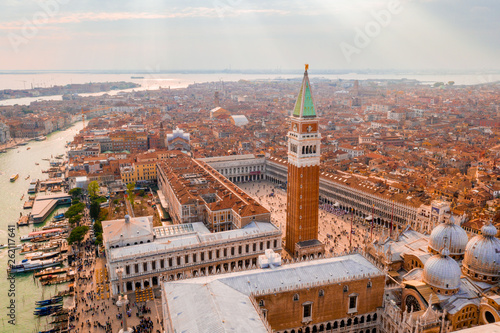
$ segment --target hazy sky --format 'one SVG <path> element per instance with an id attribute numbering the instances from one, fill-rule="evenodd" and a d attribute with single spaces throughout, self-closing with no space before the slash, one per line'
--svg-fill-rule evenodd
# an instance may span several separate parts
<path id="1" fill-rule="evenodd" d="M 0 70 L 102 69 L 151 71 L 189 69 L 301 69 L 305 62 L 318 69 L 500 69 L 500 0 L 305 0 L 301 1 L 289 0 L 163 0 L 0 0 Z"/>

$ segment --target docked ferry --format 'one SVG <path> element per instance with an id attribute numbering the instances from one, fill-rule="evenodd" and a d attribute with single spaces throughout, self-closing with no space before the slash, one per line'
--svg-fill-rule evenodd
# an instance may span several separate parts
<path id="1" fill-rule="evenodd" d="M 32 261 L 28 259 L 24 259 L 19 263 L 10 265 L 7 269 L 8 272 L 13 273 L 18 273 L 27 272 L 35 270 L 42 269 L 49 267 L 56 266 L 62 263 L 63 260 L 60 258 L 51 258 L 53 259 L 41 260 L 36 260 Z"/>
<path id="2" fill-rule="evenodd" d="M 25 258 L 33 261 L 36 260 L 43 260 L 52 258 L 56 257 L 60 255 L 60 251 L 48 252 L 38 251 L 40 252 L 35 252 L 28 254 L 25 255 Z"/>
<path id="3" fill-rule="evenodd" d="M 22 236 L 20 238 L 21 241 L 26 241 L 35 240 L 38 238 L 43 238 L 55 236 L 60 235 L 65 232 L 65 230 L 61 228 L 54 228 L 56 229 L 52 229 L 39 231 L 29 233 L 28 235 Z"/>
<path id="4" fill-rule="evenodd" d="M 11 176 L 10 179 L 11 182 L 15 182 L 19 177 L 19 174 L 15 174 Z"/>

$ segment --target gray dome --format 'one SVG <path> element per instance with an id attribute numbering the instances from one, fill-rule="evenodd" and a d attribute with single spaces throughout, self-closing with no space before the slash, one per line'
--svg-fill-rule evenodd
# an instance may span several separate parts
<path id="1" fill-rule="evenodd" d="M 497 230 L 491 223 L 483 226 L 481 230 L 482 234 L 474 237 L 468 242 L 463 262 L 464 267 L 473 271 L 476 273 L 493 276 L 500 276 L 500 240 L 495 237 Z"/>
<path id="2" fill-rule="evenodd" d="M 427 260 L 424 266 L 423 275 L 423 280 L 434 288 L 446 290 L 454 290 L 459 288 L 460 283 L 461 271 L 459 265 L 455 260 L 448 256 L 449 252 L 446 248 L 442 250 L 442 254 L 435 255 Z"/>
<path id="3" fill-rule="evenodd" d="M 468 241 L 468 237 L 466 232 L 461 227 L 457 225 L 452 222 L 443 223 L 434 228 L 430 236 L 429 241 L 429 247 L 435 251 L 439 253 L 445 246 L 445 242 L 446 240 L 446 245 L 449 249 L 451 255 L 463 255 L 465 251 Z"/>

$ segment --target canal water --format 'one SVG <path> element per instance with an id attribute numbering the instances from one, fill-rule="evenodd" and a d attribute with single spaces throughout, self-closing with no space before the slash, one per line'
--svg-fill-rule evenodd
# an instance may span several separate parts
<path id="1" fill-rule="evenodd" d="M 27 145 L 8 150 L 4 153 L 0 153 L 0 244 L 8 244 L 8 225 L 17 223 L 21 211 L 25 214 L 31 210 L 23 210 L 23 205 L 28 197 L 27 191 L 30 181 L 34 179 L 45 179 L 49 176 L 41 171 L 49 168 L 49 161 L 41 159 L 50 159 L 65 152 L 65 144 L 73 139 L 74 135 L 83 128 L 80 122 L 63 131 L 58 131 L 47 135 L 47 140 L 38 142 L 32 141 Z M 15 284 L 16 326 L 9 324 L 8 307 L 12 298 L 8 296 L 10 283 L 7 279 L 7 249 L 0 249 L 0 332 L 24 332 L 28 333 L 46 329 L 51 317 L 43 317 L 39 319 L 32 314 L 35 308 L 35 301 L 48 298 L 61 290 L 67 289 L 67 284 L 63 284 L 42 288 L 39 282 L 33 279 L 33 273 L 26 273 L 16 276 Z M 34 225 L 16 228 L 15 242 L 19 244 L 19 237 L 32 231 Z M 10 182 L 10 176 L 17 173 L 19 177 L 14 183 Z M 22 260 L 23 256 L 16 253 L 16 262 Z M 52 215 L 67 209 L 66 207 L 57 209 Z"/>

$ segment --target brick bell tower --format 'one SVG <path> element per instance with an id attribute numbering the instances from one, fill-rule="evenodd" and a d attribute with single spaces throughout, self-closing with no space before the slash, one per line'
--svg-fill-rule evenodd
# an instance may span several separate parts
<path id="1" fill-rule="evenodd" d="M 292 257 L 301 257 L 313 255 L 324 254 L 324 246 L 318 239 L 319 180 L 320 150 L 321 135 L 319 129 L 308 76 L 308 65 L 305 65 L 305 71 L 302 83 L 290 121 L 290 129 L 288 133 L 288 163 L 286 241 L 285 248 Z"/>

